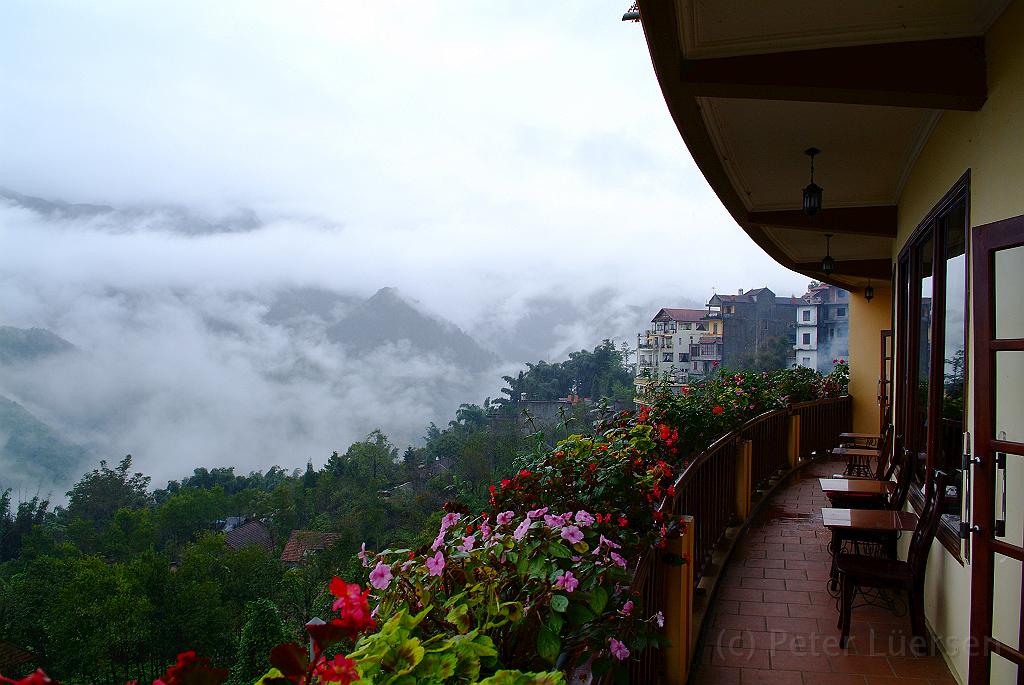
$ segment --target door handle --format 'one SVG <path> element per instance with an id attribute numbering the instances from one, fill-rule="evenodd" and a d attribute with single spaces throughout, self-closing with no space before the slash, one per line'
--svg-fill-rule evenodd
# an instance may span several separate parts
<path id="1" fill-rule="evenodd" d="M 993 534 L 996 537 L 1005 537 L 1006 533 L 1007 505 L 1007 456 L 1005 452 L 995 452 L 995 460 L 996 470 L 1001 471 L 1002 479 L 1001 516 L 995 520 Z M 998 440 L 1006 441 L 1006 435 L 1005 431 L 1000 431 L 998 435 Z"/>

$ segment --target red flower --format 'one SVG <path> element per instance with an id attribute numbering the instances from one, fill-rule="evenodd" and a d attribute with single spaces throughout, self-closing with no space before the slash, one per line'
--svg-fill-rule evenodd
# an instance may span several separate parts
<path id="1" fill-rule="evenodd" d="M 718 405 L 717 405 L 713 408 L 712 412 L 713 414 L 718 415 L 719 415 L 725 412 L 722 406 Z"/>
<path id="2" fill-rule="evenodd" d="M 330 591 L 336 598 L 332 608 L 340 613 L 340 617 L 336 618 L 323 626 L 310 626 L 310 632 L 314 639 L 319 641 L 324 640 L 324 646 L 339 633 L 354 638 L 360 633 L 375 628 L 375 622 L 371 616 L 367 598 L 370 588 L 363 589 L 356 583 L 349 584 L 335 576 L 330 583 Z M 319 637 L 313 632 L 321 632 L 324 634 Z"/>
<path id="3" fill-rule="evenodd" d="M 528 470 L 524 469 L 519 472 L 519 477 L 526 478 L 532 476 L 532 472 Z"/>
<path id="4" fill-rule="evenodd" d="M 589 471 L 593 472 L 597 470 L 597 464 L 592 462 L 588 465 Z"/>
<path id="5" fill-rule="evenodd" d="M 352 682 L 360 679 L 360 677 L 353 660 L 347 658 L 342 655 L 336 655 L 333 660 L 329 661 L 322 659 L 316 666 L 313 674 L 325 682 L 340 683 L 343 685 L 347 685 Z"/>
<path id="6" fill-rule="evenodd" d="M 206 657 L 198 657 L 195 651 L 190 650 L 178 654 L 176 664 L 168 669 L 162 679 L 156 679 L 152 685 L 183 685 L 190 682 L 223 682 L 229 674 L 228 670 L 213 668 L 210 664 L 210 659 Z M 50 680 L 41 680 L 30 684 L 33 685 L 46 683 Z"/>
<path id="7" fill-rule="evenodd" d="M 659 436 L 663 441 L 669 438 L 671 434 L 671 431 L 668 426 L 664 424 L 660 424 L 658 428 L 659 428 Z"/>
<path id="8" fill-rule="evenodd" d="M 624 527 L 628 526 L 628 519 L 624 516 L 619 516 L 618 519 L 618 523 L 620 527 Z"/>
<path id="9" fill-rule="evenodd" d="M 670 486 L 666 489 L 666 491 L 667 495 L 671 497 L 675 496 L 676 491 L 674 485 Z"/>
<path id="10" fill-rule="evenodd" d="M 56 685 L 54 681 L 50 679 L 42 669 L 38 669 L 26 677 L 16 681 L 0 675 L 0 683 L 4 683 L 12 685 L 48 685 L 52 683 Z"/>
<path id="11" fill-rule="evenodd" d="M 502 479 L 501 481 L 501 485 L 503 489 L 509 486 L 507 485 L 510 485 L 511 481 L 511 480 L 507 479 Z"/>
<path id="12" fill-rule="evenodd" d="M 653 517 L 656 522 L 660 522 L 663 520 L 664 516 L 663 512 L 659 511 L 654 511 L 653 513 Z"/>

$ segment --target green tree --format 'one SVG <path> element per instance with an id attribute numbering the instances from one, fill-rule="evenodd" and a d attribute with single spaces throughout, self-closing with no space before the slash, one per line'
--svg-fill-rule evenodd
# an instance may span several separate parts
<path id="1" fill-rule="evenodd" d="M 242 628 L 236 657 L 227 685 L 248 685 L 256 680 L 270 668 L 268 656 L 273 646 L 292 640 L 285 628 L 276 605 L 268 599 L 260 599 L 247 604 L 245 608 L 245 622 Z"/>

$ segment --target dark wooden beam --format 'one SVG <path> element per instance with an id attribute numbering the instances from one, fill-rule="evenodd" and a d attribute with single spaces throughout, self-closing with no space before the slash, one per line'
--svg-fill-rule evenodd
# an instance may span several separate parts
<path id="1" fill-rule="evenodd" d="M 897 233 L 897 206 L 870 206 L 866 207 L 824 209 L 814 216 L 808 216 L 800 210 L 750 212 L 746 215 L 748 223 L 759 225 L 811 231 L 822 233 L 849 234 L 895 238 Z"/>
<path id="2" fill-rule="evenodd" d="M 847 260 L 843 261 L 837 260 L 832 275 L 838 277 L 846 276 L 851 277 L 871 278 L 886 282 L 890 281 L 892 265 L 891 259 L 866 259 L 864 260 Z M 797 271 L 806 275 L 814 274 L 824 276 L 821 270 L 821 262 L 808 262 L 796 263 L 793 268 Z"/>
<path id="3" fill-rule="evenodd" d="M 680 54 L 680 79 L 695 96 L 881 105 L 975 111 L 981 108 L 987 97 L 987 79 L 984 38 L 976 37 L 842 47 L 721 58 L 687 59 Z"/>

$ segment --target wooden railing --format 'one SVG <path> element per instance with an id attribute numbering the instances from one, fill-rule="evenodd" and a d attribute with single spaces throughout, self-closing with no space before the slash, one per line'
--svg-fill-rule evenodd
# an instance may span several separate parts
<path id="1" fill-rule="evenodd" d="M 852 430 L 852 398 L 847 396 L 836 398 L 817 400 L 795 404 L 790 407 L 790 413 L 799 417 L 799 450 L 801 457 L 807 458 L 813 455 L 818 455 L 835 446 L 838 434 Z"/>
<path id="2" fill-rule="evenodd" d="M 764 413 L 748 421 L 739 431 L 741 438 L 750 441 L 752 449 L 751 465 L 752 473 L 751 478 L 753 490 L 759 490 L 775 476 L 789 467 L 787 448 L 789 440 L 789 422 L 790 412 L 787 408 Z"/>
<path id="3" fill-rule="evenodd" d="M 644 649 L 630 665 L 630 683 L 685 683 L 692 652 L 694 631 L 690 612 L 693 591 L 704 575 L 714 554 L 730 527 L 745 524 L 751 514 L 754 492 L 767 488 L 773 479 L 795 467 L 800 460 L 819 455 L 836 444 L 839 433 L 850 430 L 852 422 L 852 398 L 846 396 L 794 404 L 788 408 L 764 413 L 750 420 L 738 429 L 723 436 L 691 459 L 675 483 L 676 495 L 663 503 L 662 510 L 673 515 L 690 517 L 682 544 L 689 554 L 687 574 L 678 573 L 678 557 L 670 550 L 651 550 L 640 560 L 631 589 L 643 600 L 642 606 L 653 611 L 659 608 L 665 613 L 667 635 L 681 636 L 686 643 L 667 649 Z M 680 578 L 685 578 L 685 588 L 676 588 Z"/>

